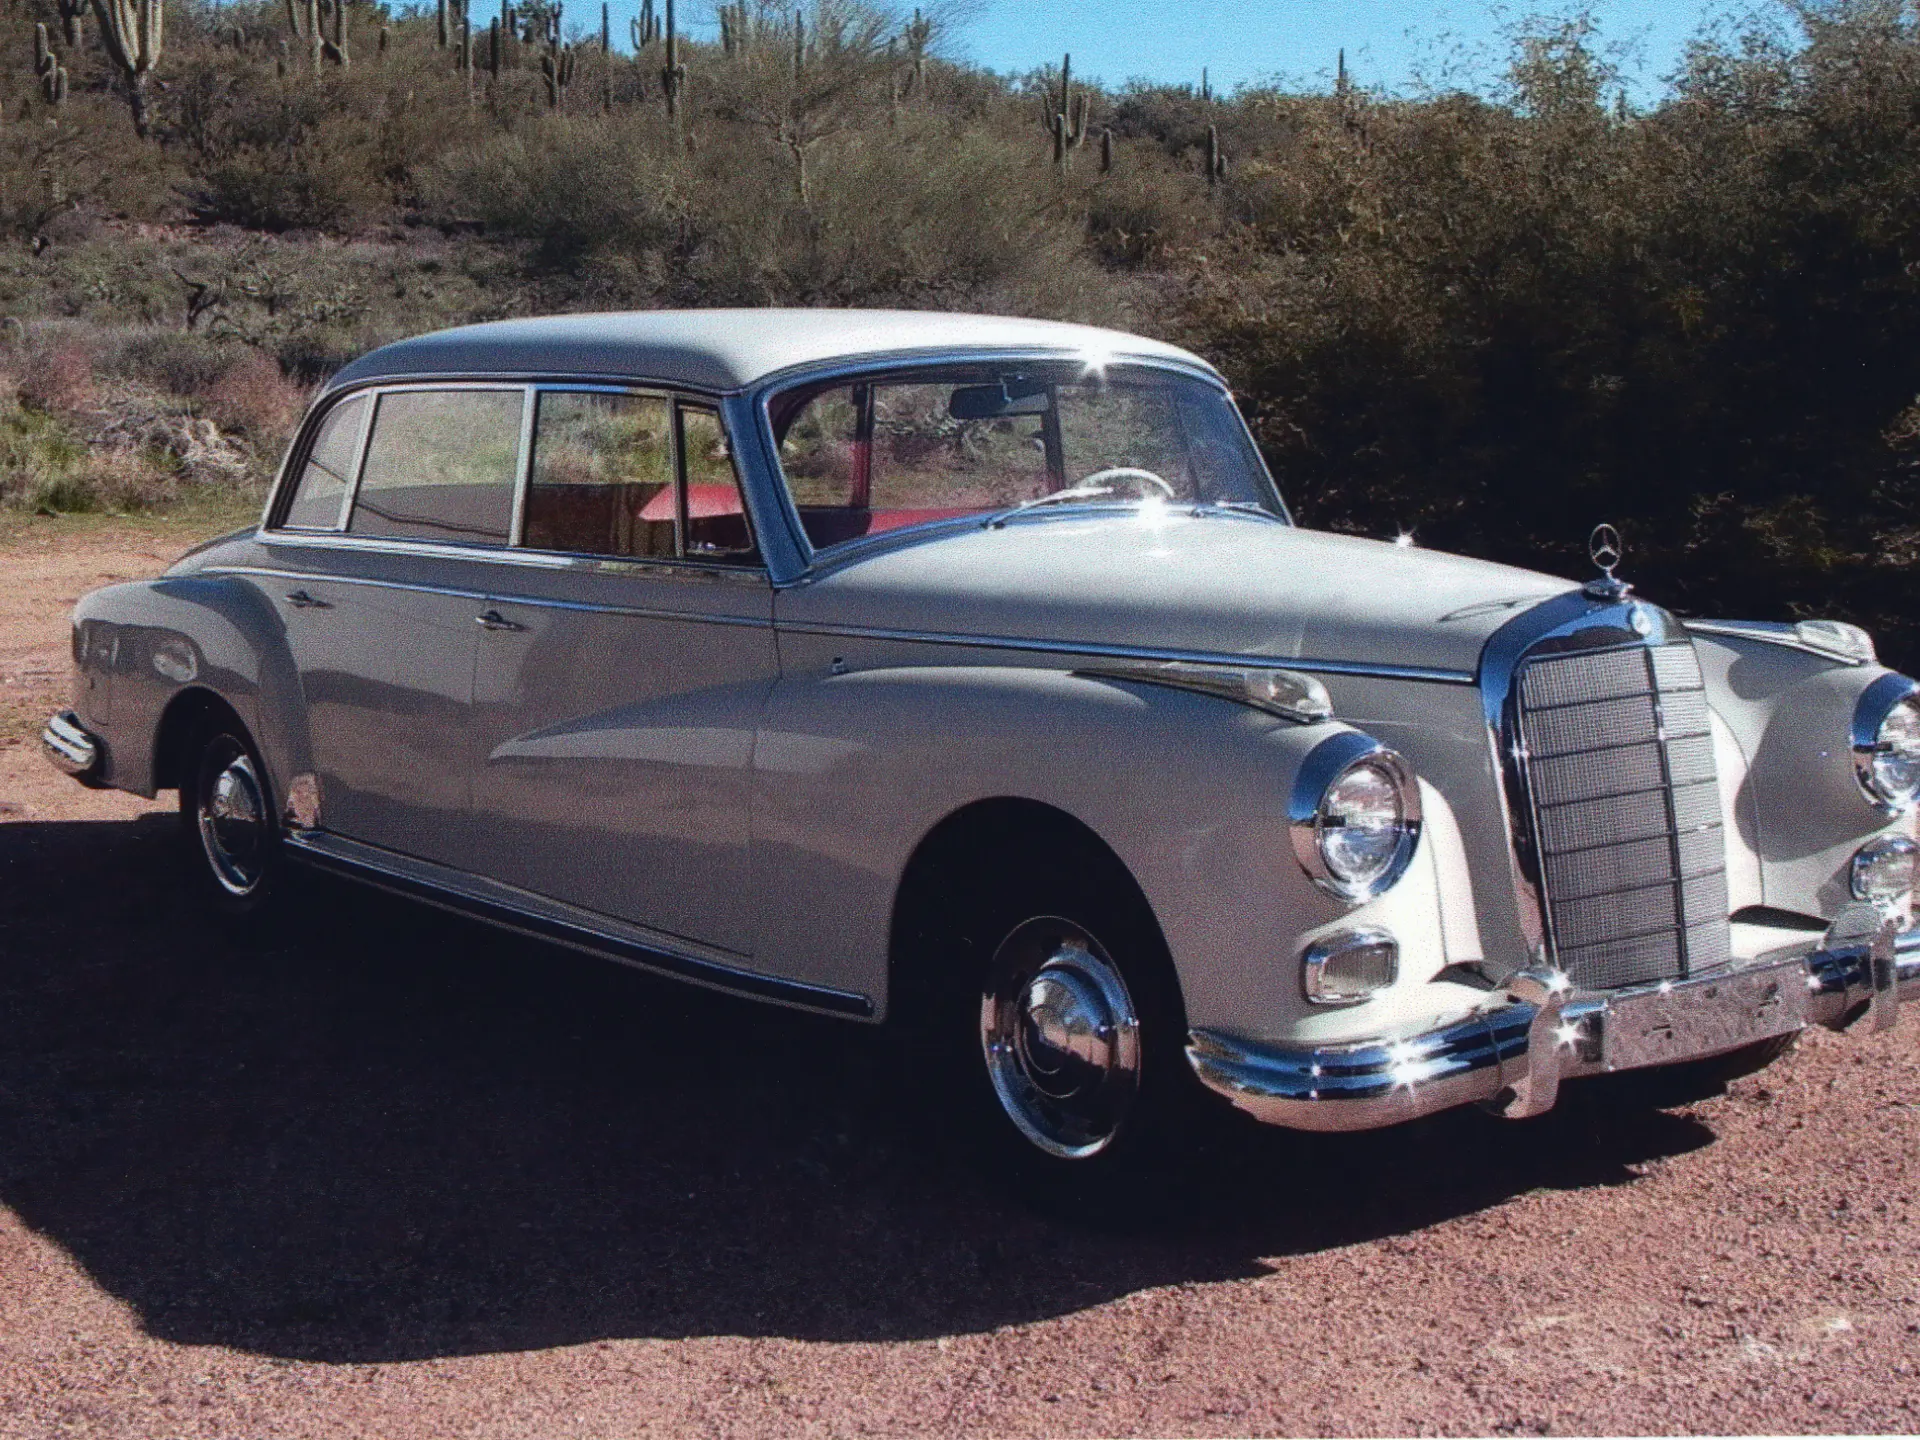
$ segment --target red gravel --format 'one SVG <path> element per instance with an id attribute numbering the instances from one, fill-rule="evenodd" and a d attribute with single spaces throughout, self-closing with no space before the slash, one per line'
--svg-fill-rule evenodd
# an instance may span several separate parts
<path id="1" fill-rule="evenodd" d="M 250 949 L 207 927 L 175 893 L 171 819 L 33 779 L 36 757 L 0 748 L 0 829 L 0 1434 L 153 1436 L 857 1433 L 1119 1434 L 1913 1431 L 1920 1422 L 1920 1020 L 1881 1036 L 1811 1034 L 1797 1053 L 1723 1096 L 1671 1114 L 1574 1086 L 1556 1113 L 1522 1125 L 1462 1114 L 1371 1136 L 1314 1139 L 1251 1131 L 1201 1165 L 1171 1211 L 1078 1224 L 1023 1208 L 921 1131 L 939 1127 L 864 1032 L 704 995 L 344 887 L 328 887 L 298 932 Z"/>

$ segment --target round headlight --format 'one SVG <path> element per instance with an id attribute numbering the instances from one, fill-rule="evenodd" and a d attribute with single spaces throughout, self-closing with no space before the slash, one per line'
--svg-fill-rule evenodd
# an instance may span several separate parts
<path id="1" fill-rule="evenodd" d="M 1895 813 L 1911 808 L 1920 796 L 1920 686 L 1905 676 L 1890 673 L 1875 681 L 1860 697 L 1853 721 L 1853 749 L 1856 775 L 1869 798 L 1882 808 Z"/>
<path id="2" fill-rule="evenodd" d="M 1365 901 L 1385 891 L 1403 875 L 1417 844 L 1421 820 L 1417 780 L 1406 760 L 1370 737 L 1351 731 L 1330 737 L 1310 752 L 1303 762 L 1293 790 L 1291 814 L 1295 855 L 1316 884 L 1350 902 Z"/>

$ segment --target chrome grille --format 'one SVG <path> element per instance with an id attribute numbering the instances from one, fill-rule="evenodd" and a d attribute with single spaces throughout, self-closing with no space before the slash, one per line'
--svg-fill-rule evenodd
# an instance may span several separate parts
<path id="1" fill-rule="evenodd" d="M 1518 678 L 1517 728 L 1526 783 L 1532 845 L 1546 924 L 1561 968 L 1582 988 L 1603 989 L 1697 973 L 1725 963 L 1730 955 L 1722 823 L 1705 691 L 1693 645 L 1686 642 L 1542 656 L 1525 663 Z"/>

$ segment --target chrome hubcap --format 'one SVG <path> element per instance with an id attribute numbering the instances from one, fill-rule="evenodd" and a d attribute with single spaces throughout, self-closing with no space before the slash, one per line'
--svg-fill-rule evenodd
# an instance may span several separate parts
<path id="1" fill-rule="evenodd" d="M 232 895 L 245 897 L 257 887 L 263 875 L 266 850 L 266 806 L 261 786 L 250 757 L 228 745 L 225 756 L 208 756 L 197 809 L 197 827 L 204 853 L 217 882 Z"/>
<path id="2" fill-rule="evenodd" d="M 981 1008 L 981 1041 L 992 1085 L 1007 1115 L 1027 1139 L 1049 1154 L 1074 1160 L 1099 1153 L 1119 1134 L 1139 1088 L 1141 1050 L 1139 1017 L 1119 971 L 1091 934 L 1069 921 L 1038 917 L 1021 924 L 1002 942 L 994 957 Z"/>

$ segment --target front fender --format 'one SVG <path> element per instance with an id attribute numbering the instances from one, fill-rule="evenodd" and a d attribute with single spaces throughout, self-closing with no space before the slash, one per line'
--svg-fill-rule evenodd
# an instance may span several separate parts
<path id="1" fill-rule="evenodd" d="M 1746 763 L 1739 789 L 1739 843 L 1750 848 L 1759 869 L 1765 905 L 1831 921 L 1853 901 L 1848 886 L 1850 861 L 1860 845 L 1877 833 L 1913 833 L 1913 816 L 1888 816 L 1866 797 L 1855 776 L 1851 745 L 1852 714 L 1864 691 L 1889 671 L 1875 664 L 1846 663 L 1785 644 L 1717 632 L 1694 634 L 1713 707 L 1734 734 Z"/>
<path id="2" fill-rule="evenodd" d="M 1349 923 L 1386 924 L 1402 941 L 1402 987 L 1416 988 L 1448 964 L 1438 915 L 1435 853 L 1460 844 L 1446 802 L 1427 787 L 1428 830 L 1410 873 L 1386 895 L 1357 910 L 1312 886 L 1292 853 L 1287 807 L 1294 775 L 1306 753 L 1343 725 L 1302 725 L 1209 696 L 1052 669 L 988 666 L 899 666 L 787 677 L 775 685 L 761 728 L 755 759 L 755 871 L 762 928 L 755 950 L 783 975 L 885 997 L 889 923 L 897 886 L 918 844 L 943 818 L 976 801 L 1014 797 L 1041 802 L 1074 817 L 1098 835 L 1128 868 L 1155 912 L 1177 968 L 1190 1022 L 1255 1034 L 1337 1032 L 1344 1012 L 1314 1012 L 1300 992 L 1298 955 L 1313 935 Z M 1395 1006 L 1384 996 L 1367 1008 L 1375 1025 Z"/>

